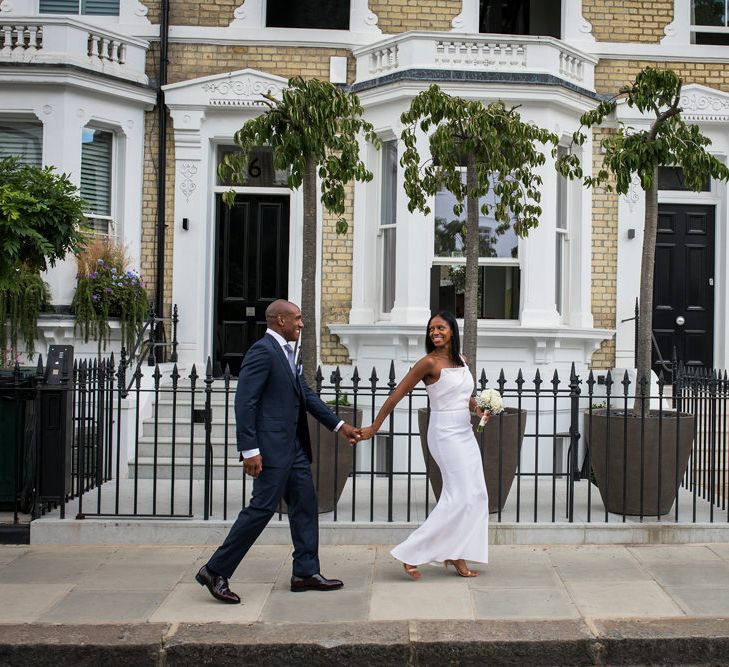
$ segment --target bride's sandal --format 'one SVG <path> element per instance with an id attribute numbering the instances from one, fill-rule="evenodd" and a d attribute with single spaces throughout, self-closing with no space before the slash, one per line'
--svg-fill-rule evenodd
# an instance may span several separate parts
<path id="1" fill-rule="evenodd" d="M 411 565 L 404 563 L 403 565 L 405 573 L 413 579 L 416 580 L 421 579 L 422 575 L 418 570 L 417 566 Z"/>
<path id="2" fill-rule="evenodd" d="M 449 565 L 453 566 L 457 574 L 462 577 L 474 577 L 478 576 L 478 572 L 472 571 L 468 568 L 464 560 L 463 559 L 453 560 L 449 559 L 444 561 L 444 567 L 447 569 Z"/>

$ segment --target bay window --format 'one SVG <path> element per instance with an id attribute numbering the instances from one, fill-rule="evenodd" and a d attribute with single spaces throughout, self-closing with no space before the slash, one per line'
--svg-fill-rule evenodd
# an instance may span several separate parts
<path id="1" fill-rule="evenodd" d="M 39 0 L 39 12 L 42 14 L 71 14 L 111 16 L 119 16 L 119 0 Z"/>
<path id="2" fill-rule="evenodd" d="M 518 257 L 518 238 L 511 225 L 500 224 L 490 215 L 479 214 L 479 240 L 478 317 L 482 319 L 518 319 L 520 299 L 520 273 Z M 442 188 L 435 196 L 434 258 L 431 273 L 431 311 L 450 310 L 458 317 L 464 316 L 466 228 L 467 205 L 459 217 L 454 214 L 453 207 L 456 201 L 452 193 Z M 479 201 L 479 207 L 486 203 L 491 207 L 496 203 L 495 194 L 491 191 Z M 465 181 L 465 169 L 461 176 Z"/>

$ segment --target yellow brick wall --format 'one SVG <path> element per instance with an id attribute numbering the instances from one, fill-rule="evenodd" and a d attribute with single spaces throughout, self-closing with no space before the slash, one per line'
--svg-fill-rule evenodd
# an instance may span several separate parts
<path id="1" fill-rule="evenodd" d="M 617 236 L 618 218 L 618 198 L 614 192 L 610 193 L 601 188 L 596 188 L 593 192 L 592 237 L 592 309 L 594 326 L 598 328 L 615 329 L 616 323 Z M 592 358 L 592 366 L 596 368 L 609 368 L 615 366 L 615 337 L 603 342 Z M 593 134 L 593 169 L 595 174 L 602 167 L 602 157 L 600 143 L 608 132 L 604 130 L 596 130 Z"/>
<path id="2" fill-rule="evenodd" d="M 462 0 L 431 0 L 427 1 L 419 0 L 370 0 L 369 5 L 370 10 L 378 16 L 378 26 L 385 34 L 391 34 L 414 30 L 427 31 L 451 31 L 451 21 L 462 11 Z M 479 27 L 475 26 L 471 32 L 477 32 Z"/>
<path id="3" fill-rule="evenodd" d="M 350 363 L 347 349 L 339 343 L 339 339 L 330 333 L 326 324 L 347 323 L 351 306 L 353 228 L 351 216 L 353 205 L 353 187 L 351 183 L 346 189 L 345 216 L 348 220 L 348 231 L 344 234 L 338 234 L 336 230 L 337 217 L 324 211 L 323 215 L 321 273 L 321 358 L 323 363 L 345 365 Z"/>
<path id="4" fill-rule="evenodd" d="M 298 75 L 309 78 L 329 79 L 330 56 L 348 56 L 348 79 L 353 82 L 355 60 L 347 49 L 325 48 L 279 47 L 266 45 L 254 46 L 239 46 L 200 44 L 187 44 L 171 43 L 169 53 L 168 82 L 172 83 L 247 68 L 252 68 L 286 78 Z"/>
<path id="5" fill-rule="evenodd" d="M 664 63 L 645 60 L 646 61 L 601 60 L 596 67 L 595 74 L 595 87 L 598 92 L 607 93 L 615 93 L 622 85 L 631 83 L 640 70 L 649 65 L 658 68 L 669 68 L 673 70 L 682 78 L 683 84 L 696 83 L 729 92 L 729 68 L 723 63 L 688 63 L 674 62 Z"/>
<path id="6" fill-rule="evenodd" d="M 592 24 L 593 34 L 598 41 L 613 42 L 633 42 L 658 43 L 665 36 L 664 27 L 673 20 L 673 0 L 582 0 L 582 13 L 584 18 Z"/>
<path id="7" fill-rule="evenodd" d="M 242 0 L 169 0 L 169 25 L 208 26 L 227 27 L 234 18 L 234 10 L 242 4 Z M 145 0 L 144 4 L 148 9 L 147 16 L 152 23 L 159 23 L 160 17 L 160 0 Z"/>
<path id="8" fill-rule="evenodd" d="M 140 271 L 146 283 L 153 305 L 156 280 L 157 252 L 157 185 L 158 151 L 158 124 L 157 111 L 153 110 L 145 114 L 146 139 L 145 143 L 142 209 L 141 260 Z M 165 264 L 164 311 L 163 316 L 170 317 L 172 298 L 172 267 L 175 175 L 174 146 L 171 121 L 168 116 L 167 127 L 167 157 L 165 215 L 167 227 L 165 234 Z"/>

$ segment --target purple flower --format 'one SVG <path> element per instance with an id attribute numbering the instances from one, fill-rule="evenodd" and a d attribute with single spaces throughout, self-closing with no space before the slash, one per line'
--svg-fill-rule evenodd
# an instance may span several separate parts
<path id="1" fill-rule="evenodd" d="M 111 270 L 110 270 L 112 274 L 116 274 L 117 273 L 117 269 L 113 267 L 112 266 Z"/>
<path id="2" fill-rule="evenodd" d="M 107 293 L 111 293 L 112 291 L 112 289 L 110 288 L 108 288 L 106 289 Z"/>
<path id="3" fill-rule="evenodd" d="M 97 294 L 92 294 L 92 300 L 97 301 L 99 297 L 98 296 Z"/>
<path id="4" fill-rule="evenodd" d="M 100 258 L 97 260 L 97 264 L 102 265 L 104 265 L 104 260 Z"/>
<path id="5" fill-rule="evenodd" d="M 94 279 L 94 280 L 98 278 L 98 273 L 96 272 L 91 272 L 93 273 L 89 274 L 89 278 Z"/>

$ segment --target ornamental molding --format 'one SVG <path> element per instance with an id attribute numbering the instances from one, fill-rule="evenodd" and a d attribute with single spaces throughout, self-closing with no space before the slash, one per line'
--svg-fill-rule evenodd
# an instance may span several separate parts
<path id="1" fill-rule="evenodd" d="M 249 75 L 223 80 L 206 82 L 201 85 L 201 89 L 209 96 L 209 103 L 213 106 L 246 106 L 253 107 L 263 105 L 262 96 L 267 93 L 279 97 L 286 85 L 266 78 Z"/>
<path id="2" fill-rule="evenodd" d="M 263 106 L 263 95 L 269 93 L 276 97 L 280 98 L 283 91 L 287 86 L 287 79 L 249 68 L 240 71 L 189 80 L 165 86 L 167 105 L 172 109 L 187 109 L 194 108 L 203 110 L 208 107 L 239 107 L 259 108 Z"/>
<path id="3" fill-rule="evenodd" d="M 686 120 L 701 121 L 726 122 L 729 118 L 729 97 L 726 93 L 696 84 L 690 84 L 683 87 L 679 105 L 683 111 L 683 115 Z"/>
<path id="4" fill-rule="evenodd" d="M 197 189 L 196 178 L 198 171 L 198 166 L 196 162 L 188 161 L 184 161 L 180 163 L 179 171 L 180 175 L 180 190 L 185 197 L 187 202 L 189 202 L 191 196 L 196 189 Z"/>
<path id="5" fill-rule="evenodd" d="M 620 195 L 620 199 L 627 204 L 630 213 L 633 213 L 635 207 L 641 199 L 642 194 L 642 190 L 638 176 L 634 172 L 627 192 Z"/>

